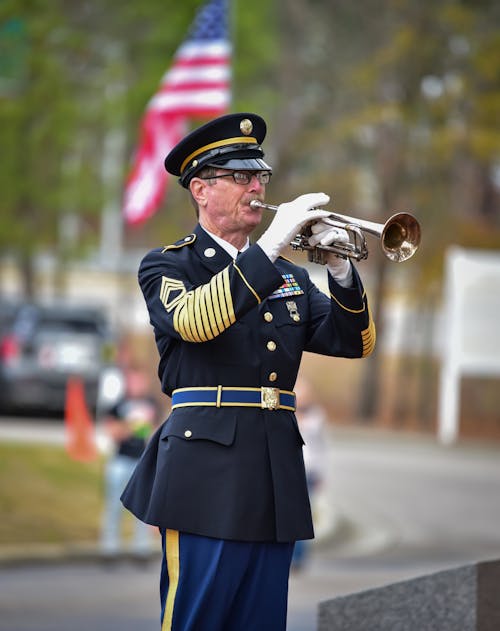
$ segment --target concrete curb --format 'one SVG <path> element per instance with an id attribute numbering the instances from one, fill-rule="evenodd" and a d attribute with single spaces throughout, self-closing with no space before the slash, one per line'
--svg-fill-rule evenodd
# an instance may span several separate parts
<path id="1" fill-rule="evenodd" d="M 162 557 L 160 551 L 152 551 L 148 554 L 139 556 L 127 551 L 121 552 L 114 556 L 104 555 L 97 544 L 89 542 L 66 544 L 31 544 L 23 546 L 0 546 L 0 568 L 31 565 L 43 565 L 75 563 L 104 563 L 113 561 L 118 562 L 148 562 Z"/>
<path id="2" fill-rule="evenodd" d="M 138 563 L 159 560 L 161 556 L 161 549 L 153 549 L 145 556 L 138 556 L 126 550 L 112 557 L 103 554 L 97 542 L 74 542 L 59 544 L 0 545 L 0 568 L 34 565 L 80 564 L 113 562 Z M 334 511 L 327 505 L 321 517 L 316 523 L 314 546 L 320 550 L 329 550 L 336 558 L 348 557 L 375 553 L 391 545 L 394 540 L 391 532 L 362 526 L 346 516 Z"/>

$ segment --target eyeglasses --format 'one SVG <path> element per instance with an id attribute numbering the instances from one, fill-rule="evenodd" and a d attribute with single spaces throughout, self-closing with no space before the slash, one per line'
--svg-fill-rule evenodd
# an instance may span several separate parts
<path id="1" fill-rule="evenodd" d="M 232 177 L 235 183 L 242 185 L 246 185 L 250 183 L 254 175 L 256 177 L 260 184 L 268 184 L 271 178 L 272 173 L 268 171 L 259 171 L 255 172 L 241 171 L 234 171 L 229 173 L 200 178 L 204 180 L 208 180 L 228 177 Z"/>

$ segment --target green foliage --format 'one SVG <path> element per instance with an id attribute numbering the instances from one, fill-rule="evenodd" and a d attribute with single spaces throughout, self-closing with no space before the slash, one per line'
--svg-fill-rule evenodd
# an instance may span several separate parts
<path id="1" fill-rule="evenodd" d="M 424 229 L 421 250 L 405 270 L 412 270 L 422 289 L 441 274 L 443 252 L 451 242 L 471 247 L 500 247 L 500 190 L 498 176 L 500 149 L 499 103 L 500 95 L 500 37 L 498 4 L 487 2 L 388 0 L 382 3 L 368 0 L 362 3 L 317 1 L 313 3 L 297 2 L 294 10 L 284 14 L 287 47 L 283 67 L 292 66 L 300 78 L 300 86 L 292 79 L 282 93 L 285 103 L 278 116 L 290 126 L 299 109 L 301 120 L 294 132 L 293 150 L 283 144 L 280 159 L 289 174 L 285 187 L 299 193 L 321 185 L 334 194 L 337 208 L 350 208 L 351 214 L 381 221 L 396 209 L 413 209 Z M 368 201 L 359 184 L 368 174 L 374 183 Z M 314 55 L 313 40 L 322 52 Z"/>
<path id="2" fill-rule="evenodd" d="M 474 247 L 500 246 L 500 207 L 498 177 L 500 146 L 498 115 L 500 103 L 500 36 L 498 3 L 488 1 L 442 0 L 396 0 L 352 2 L 345 0 L 256 0 L 251 3 L 233 0 L 233 110 L 253 110 L 262 113 L 270 125 L 265 149 L 277 172 L 269 189 L 269 199 L 277 202 L 319 187 L 334 195 L 336 206 L 380 221 L 396 208 L 412 208 L 425 227 L 420 264 L 412 266 L 420 278 L 439 276 L 441 267 L 436 260 L 450 242 L 464 243 L 464 234 L 475 235 Z M 0 5 L 0 120 L 2 210 L 0 214 L 0 252 L 14 252 L 24 261 L 46 248 L 80 257 L 99 242 L 100 213 L 105 204 L 119 196 L 138 138 L 139 121 L 203 0 L 122 2 L 114 0 L 104 3 L 31 0 L 5 0 Z M 172 181 L 162 210 L 143 227 L 126 232 L 126 245 L 143 248 L 172 240 L 191 230 L 195 215 L 183 191 Z M 126 145 L 113 184 L 104 178 L 102 162 L 107 137 L 112 129 L 125 133 Z M 60 219 L 69 213 L 78 217 L 78 235 L 69 252 L 60 238 Z"/>

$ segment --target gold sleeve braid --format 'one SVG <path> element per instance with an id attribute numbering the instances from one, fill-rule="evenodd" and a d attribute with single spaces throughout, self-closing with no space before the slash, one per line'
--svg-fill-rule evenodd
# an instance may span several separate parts
<path id="1" fill-rule="evenodd" d="M 175 279 L 163 277 L 160 293 L 160 298 L 168 313 L 173 311 L 173 326 L 183 340 L 191 342 L 205 342 L 213 339 L 236 321 L 230 287 L 229 268 L 225 268 L 211 279 L 209 283 L 198 287 L 188 292 L 182 283 Z"/>
<path id="2" fill-rule="evenodd" d="M 369 318 L 368 327 L 361 331 L 362 345 L 363 346 L 362 353 L 363 358 L 368 356 L 373 352 L 376 341 L 376 330 L 369 305 L 368 307 L 368 314 Z M 345 306 L 330 292 L 330 296 L 340 307 L 349 312 L 355 314 L 363 313 L 367 307 L 366 298 L 366 294 L 364 291 L 363 295 L 363 299 L 365 303 L 361 309 L 350 309 Z"/>
<path id="3" fill-rule="evenodd" d="M 361 332 L 363 346 L 363 350 L 362 357 L 366 357 L 372 353 L 374 349 L 376 341 L 376 330 L 374 322 L 372 318 L 371 312 L 368 306 L 369 322 L 368 327 Z"/>

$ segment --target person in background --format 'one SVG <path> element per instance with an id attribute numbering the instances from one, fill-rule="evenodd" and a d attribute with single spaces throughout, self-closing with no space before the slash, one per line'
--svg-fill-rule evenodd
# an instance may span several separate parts
<path id="1" fill-rule="evenodd" d="M 144 450 L 150 436 L 160 422 L 158 401 L 151 395 L 150 380 L 145 370 L 139 367 L 133 366 L 124 370 L 125 388 L 122 397 L 108 410 L 103 419 L 103 429 L 111 447 L 111 453 L 105 465 L 105 502 L 102 520 L 101 541 L 101 550 L 106 559 L 113 559 L 125 549 L 123 542 L 123 519 L 126 514 L 120 500 L 120 496 Z M 131 553 L 138 558 L 147 558 L 151 551 L 151 527 L 138 520 L 134 520 L 134 531 L 131 546 Z"/>
<path id="2" fill-rule="evenodd" d="M 326 482 L 328 473 L 328 446 L 327 415 L 325 410 L 318 400 L 311 381 L 303 375 L 299 375 L 294 388 L 297 402 L 296 415 L 298 426 L 305 444 L 303 450 L 306 480 L 313 511 L 313 519 L 315 515 L 315 509 L 319 508 L 316 501 Z M 295 544 L 292 560 L 292 570 L 297 571 L 303 569 L 307 561 L 310 547 L 308 540 L 297 540 Z"/>
<path id="3" fill-rule="evenodd" d="M 305 225 L 313 224 L 310 245 L 348 239 L 347 233 L 323 221 L 330 213 L 320 208 L 330 200 L 324 193 L 306 194 L 279 206 L 268 228 L 255 243 L 248 236 L 260 225 L 265 210 L 250 203 L 263 200 L 273 169 L 264 159 L 265 120 L 253 113 L 237 113 L 219 117 L 190 133 L 174 147 L 165 160 L 166 171 L 178 176 L 194 207 L 199 221 L 192 233 L 146 254 L 139 267 L 139 282 L 147 305 L 159 355 L 159 375 L 164 393 L 172 399 L 172 413 L 151 439 L 122 496 L 123 504 L 144 522 L 160 527 L 163 551 L 160 585 L 162 630 L 175 631 L 284 631 L 286 627 L 289 573 L 294 541 L 314 537 L 293 388 L 304 351 L 351 358 L 368 356 L 374 348 L 375 331 L 361 279 L 350 261 L 329 253 L 324 272 L 329 284 L 329 296 L 323 293 L 312 283 L 307 270 L 280 255 Z"/>

